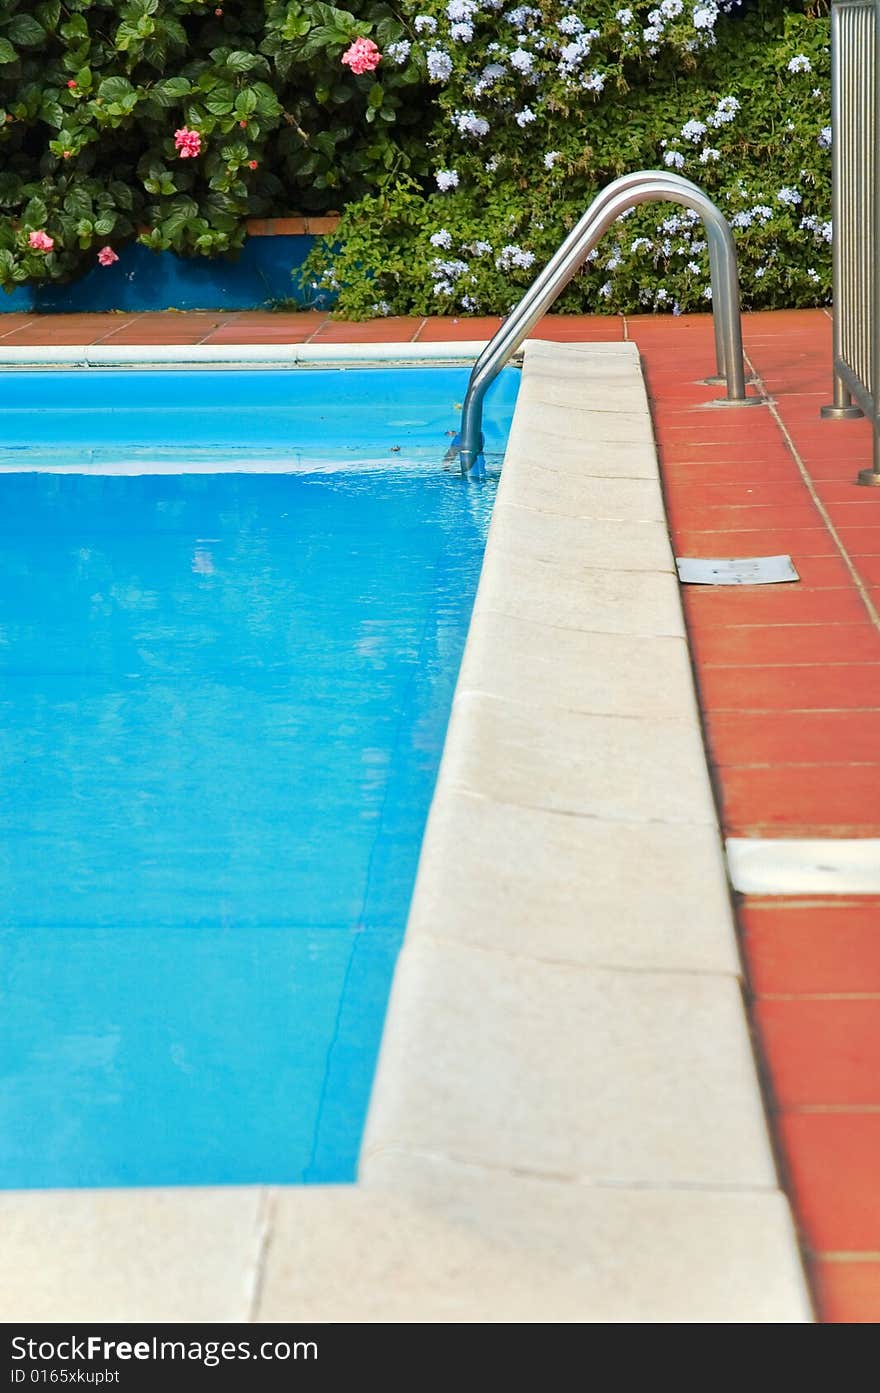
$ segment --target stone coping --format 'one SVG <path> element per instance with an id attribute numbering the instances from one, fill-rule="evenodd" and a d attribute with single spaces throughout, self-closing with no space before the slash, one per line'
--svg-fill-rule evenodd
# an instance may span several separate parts
<path id="1" fill-rule="evenodd" d="M 632 344 L 559 345 L 530 341 L 471 626 L 388 1014 L 356 1186 L 6 1193 L 0 1196 L 0 1251 L 8 1275 L 5 1320 L 201 1321 L 806 1322 L 812 1319 L 790 1212 L 776 1178 L 741 993 L 739 961 L 638 352 Z"/>

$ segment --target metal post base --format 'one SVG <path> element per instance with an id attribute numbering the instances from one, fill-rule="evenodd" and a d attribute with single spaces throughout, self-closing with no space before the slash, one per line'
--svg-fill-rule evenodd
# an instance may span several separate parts
<path id="1" fill-rule="evenodd" d="M 859 471 L 857 479 L 858 484 L 871 487 L 880 487 L 880 472 L 876 472 L 870 468 Z"/>
<path id="2" fill-rule="evenodd" d="M 854 405 L 846 406 L 838 406 L 830 404 L 820 408 L 820 417 L 824 419 L 841 420 L 854 419 L 863 417 L 864 413 L 859 407 Z"/>
<path id="3" fill-rule="evenodd" d="M 768 404 L 769 398 L 761 396 L 747 396 L 746 397 L 733 399 L 726 397 L 715 399 L 709 405 L 715 407 L 732 407 L 763 406 Z"/>
<path id="4" fill-rule="evenodd" d="M 698 385 L 727 387 L 727 378 L 723 375 L 712 375 L 698 380 Z M 745 379 L 748 386 L 756 383 L 758 379 L 754 377 L 749 377 Z"/>

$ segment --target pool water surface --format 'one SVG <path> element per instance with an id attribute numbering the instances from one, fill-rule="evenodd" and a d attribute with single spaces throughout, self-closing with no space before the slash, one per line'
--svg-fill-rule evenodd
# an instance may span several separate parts
<path id="1" fill-rule="evenodd" d="M 0 468 L 0 1187 L 25 1187 L 352 1181 L 389 988 L 401 937 L 488 529 L 495 479 L 466 484 L 443 458 L 449 440 L 430 412 L 425 436 L 370 438 L 369 460 L 347 442 L 334 465 L 324 426 L 298 455 L 299 437 L 246 439 L 247 449 L 273 450 L 268 471 L 251 472 L 234 435 L 215 444 L 225 472 L 188 471 L 185 439 L 176 456 L 166 434 L 161 474 L 152 472 L 140 445 L 103 433 L 104 473 L 89 434 L 79 461 L 58 423 L 47 455 L 23 441 Z"/>

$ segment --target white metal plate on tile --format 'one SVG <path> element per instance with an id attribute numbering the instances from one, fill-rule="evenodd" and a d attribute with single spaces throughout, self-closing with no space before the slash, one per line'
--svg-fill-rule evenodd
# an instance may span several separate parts
<path id="1" fill-rule="evenodd" d="M 800 580 L 789 554 L 775 556 L 747 558 L 675 558 L 680 583 L 707 585 L 751 585 L 781 583 Z"/>
<path id="2" fill-rule="evenodd" d="M 880 839 L 764 839 L 730 838 L 725 842 L 732 888 L 743 893 L 759 895 L 856 894 L 880 894 Z"/>

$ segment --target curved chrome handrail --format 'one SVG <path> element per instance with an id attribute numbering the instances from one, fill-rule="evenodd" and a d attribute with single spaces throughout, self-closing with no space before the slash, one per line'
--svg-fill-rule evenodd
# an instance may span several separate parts
<path id="1" fill-rule="evenodd" d="M 746 394 L 743 360 L 736 251 L 731 228 L 715 204 L 691 181 L 666 171 L 641 171 L 622 176 L 600 193 L 551 258 L 476 361 L 470 376 L 462 414 L 459 450 L 462 473 L 468 475 L 482 450 L 482 406 L 485 393 L 500 370 L 570 281 L 609 226 L 626 210 L 648 201 L 675 201 L 697 212 L 706 228 L 713 296 L 713 314 L 718 375 L 727 380 L 727 402 L 744 405 L 758 400 Z"/>

